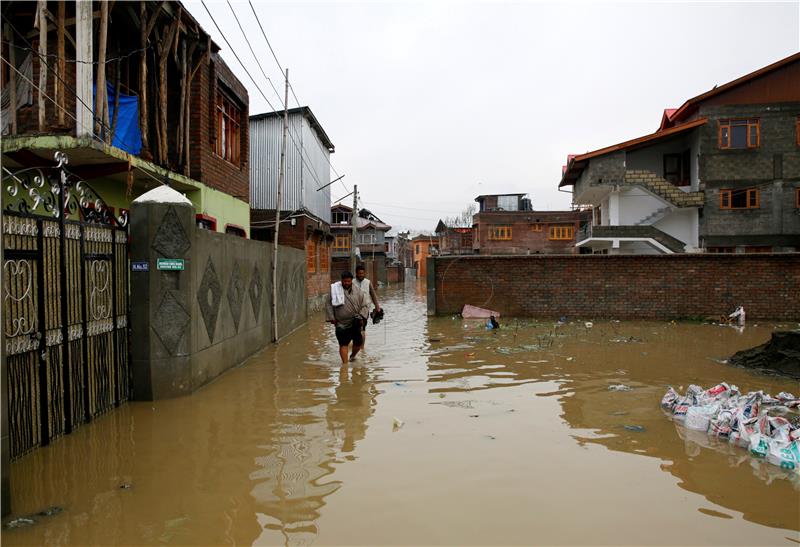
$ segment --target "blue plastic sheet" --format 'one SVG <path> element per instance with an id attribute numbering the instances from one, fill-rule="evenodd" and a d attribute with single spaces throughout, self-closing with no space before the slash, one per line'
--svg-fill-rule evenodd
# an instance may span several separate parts
<path id="1" fill-rule="evenodd" d="M 119 98 L 119 112 L 114 134 L 112 141 L 112 145 L 132 154 L 138 155 L 141 151 L 142 146 L 140 129 L 138 125 L 139 112 L 138 97 L 120 93 Z M 109 125 L 113 125 L 116 96 L 115 88 L 112 84 L 107 82 L 108 103 L 109 111 Z M 93 99 L 96 95 L 96 85 L 93 85 Z M 92 103 L 96 105 L 96 98 Z"/>

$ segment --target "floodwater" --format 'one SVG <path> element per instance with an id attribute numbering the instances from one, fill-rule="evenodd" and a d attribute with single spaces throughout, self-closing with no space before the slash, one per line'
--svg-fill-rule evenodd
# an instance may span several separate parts
<path id="1" fill-rule="evenodd" d="M 581 318 L 554 331 L 552 322 L 502 320 L 500 332 L 486 332 L 481 325 L 447 317 L 427 319 L 422 289 L 412 286 L 385 292 L 386 321 L 368 329 L 367 352 L 355 366 L 340 368 L 332 328 L 317 315 L 306 326 L 188 398 L 154 403 L 132 402 L 11 465 L 14 517 L 33 515 L 54 505 L 64 510 L 51 516 L 34 516 L 35 525 L 2 530 L 4 545 L 283 544 L 291 545 L 546 544 L 790 545 L 800 543 L 800 486 L 788 474 L 727 444 L 714 445 L 704 434 L 689 435 L 665 417 L 658 406 L 666 386 L 711 385 L 724 380 L 748 390 L 799 392 L 798 382 L 729 367 L 714 360 L 765 341 L 776 325 L 752 325 L 740 334 L 733 328 L 696 324 L 595 322 L 590 329 Z M 626 384 L 632 391 L 608 391 L 611 384 Z"/>

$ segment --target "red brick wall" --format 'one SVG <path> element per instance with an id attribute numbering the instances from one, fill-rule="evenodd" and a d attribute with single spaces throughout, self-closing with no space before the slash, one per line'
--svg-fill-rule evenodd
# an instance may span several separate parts
<path id="1" fill-rule="evenodd" d="M 387 275 L 387 279 L 388 283 L 399 283 L 404 281 L 404 268 L 400 265 L 395 265 L 386 267 Z"/>
<path id="2" fill-rule="evenodd" d="M 190 165 L 190 176 L 215 189 L 249 202 L 249 176 L 248 157 L 249 138 L 248 131 L 248 95 L 246 90 L 217 55 L 213 55 L 210 63 L 202 65 L 195 76 L 191 87 L 190 146 L 192 151 Z M 215 114 L 216 94 L 220 80 L 228 87 L 228 95 L 235 99 L 240 109 L 240 163 L 236 165 L 221 158 L 215 152 L 216 127 Z"/>
<path id="3" fill-rule="evenodd" d="M 429 310 L 441 314 L 458 313 L 465 304 L 488 307 L 508 316 L 639 319 L 660 319 L 695 317 L 716 317 L 733 311 L 737 305 L 743 305 L 749 319 L 800 320 L 800 254 L 728 255 L 683 255 L 607 255 L 472 257 L 439 257 L 435 259 L 435 308 L 429 303 Z"/>

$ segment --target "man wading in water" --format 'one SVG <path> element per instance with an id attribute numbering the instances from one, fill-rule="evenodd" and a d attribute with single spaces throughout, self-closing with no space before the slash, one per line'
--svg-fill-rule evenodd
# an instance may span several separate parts
<path id="1" fill-rule="evenodd" d="M 378 300 L 377 294 L 369 279 L 366 278 L 366 272 L 364 264 L 361 264 L 356 267 L 356 275 L 354 283 L 361 290 L 365 297 L 368 310 L 374 305 L 376 312 L 380 312 L 381 309 Z M 362 349 L 365 345 L 366 337 L 366 327 L 369 321 L 365 321 L 362 328 Z M 369 318 L 369 311 L 367 316 Z"/>
<path id="2" fill-rule="evenodd" d="M 344 272 L 341 277 L 341 281 L 331 285 L 331 290 L 326 301 L 326 321 L 332 323 L 335 327 L 335 331 L 339 346 L 339 352 L 343 364 L 353 360 L 359 352 L 363 344 L 362 327 L 366 322 L 368 311 L 366 298 L 360 289 L 353 284 L 353 274 L 349 272 Z M 353 344 L 352 352 L 348 360 L 348 348 L 351 340 Z"/>

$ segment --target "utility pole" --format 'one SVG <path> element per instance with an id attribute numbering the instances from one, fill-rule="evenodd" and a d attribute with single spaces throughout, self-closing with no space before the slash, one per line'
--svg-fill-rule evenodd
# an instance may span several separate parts
<path id="1" fill-rule="evenodd" d="M 285 72 L 285 88 L 284 111 L 284 118 L 279 169 L 279 174 L 276 191 L 276 211 L 275 226 L 273 248 L 272 273 L 272 320 L 273 332 L 272 341 L 277 343 L 278 337 L 278 321 L 277 308 L 278 293 L 277 288 L 278 282 L 277 278 L 278 250 L 280 219 L 280 213 L 282 198 L 282 187 L 285 171 L 285 161 L 286 143 L 288 127 L 288 91 L 289 87 L 288 72 L 288 67 Z"/>
<path id="2" fill-rule="evenodd" d="M 353 209 L 351 217 L 351 245 L 350 254 L 351 272 L 355 274 L 356 264 L 356 253 L 355 255 L 356 248 L 357 226 L 357 217 L 358 213 L 357 208 L 357 202 L 358 198 L 357 185 L 354 184 L 353 199 Z"/>

